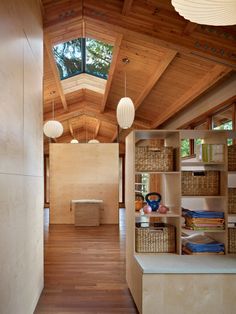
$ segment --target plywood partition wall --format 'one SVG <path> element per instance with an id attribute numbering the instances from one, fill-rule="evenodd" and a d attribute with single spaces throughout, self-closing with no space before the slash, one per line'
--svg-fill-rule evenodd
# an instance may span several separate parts
<path id="1" fill-rule="evenodd" d="M 50 160 L 50 223 L 55 224 L 74 224 L 74 213 L 70 205 L 71 200 L 82 199 L 101 199 L 105 203 L 101 212 L 101 223 L 108 224 L 114 224 L 118 223 L 118 201 L 119 163 L 119 151 L 118 144 L 59 144 L 55 143 L 50 145 L 50 152 L 49 156 Z"/>
<path id="2" fill-rule="evenodd" d="M 42 105 L 43 50 L 43 33 L 39 1 L 25 0 L 0 1 L 0 40 L 1 44 L 0 55 L 0 84 L 1 88 L 0 95 L 0 163 L 0 314 L 32 314 L 36 305 L 43 287 L 43 160 Z"/>

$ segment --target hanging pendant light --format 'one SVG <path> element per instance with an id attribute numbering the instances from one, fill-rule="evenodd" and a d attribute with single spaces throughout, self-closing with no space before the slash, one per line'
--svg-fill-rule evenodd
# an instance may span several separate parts
<path id="1" fill-rule="evenodd" d="M 177 12 L 186 19 L 196 23 L 201 24 L 215 26 L 219 26 L 236 25 L 236 0 L 176 0 L 171 0 L 172 4 Z"/>
<path id="2" fill-rule="evenodd" d="M 99 141 L 95 139 L 92 139 L 87 142 L 89 143 L 92 144 L 90 143 L 94 144 L 101 143 Z"/>
<path id="3" fill-rule="evenodd" d="M 78 144 L 80 142 L 76 139 L 74 138 L 69 142 L 73 144 Z"/>
<path id="4" fill-rule="evenodd" d="M 121 98 L 118 104 L 116 113 L 117 115 L 117 119 L 119 126 L 123 129 L 127 129 L 131 127 L 133 123 L 135 115 L 135 110 L 134 105 L 131 99 L 131 98 L 126 96 L 126 70 L 125 73 L 125 97 Z M 129 63 L 130 62 L 128 58 L 125 58 L 122 60 L 125 65 Z"/>
<path id="5" fill-rule="evenodd" d="M 52 105 L 53 119 L 48 121 L 44 124 L 43 130 L 45 135 L 50 138 L 57 138 L 61 136 L 63 132 L 63 125 L 58 121 L 54 120 L 54 99 L 52 102 Z M 55 93 L 54 91 L 53 94 Z"/>

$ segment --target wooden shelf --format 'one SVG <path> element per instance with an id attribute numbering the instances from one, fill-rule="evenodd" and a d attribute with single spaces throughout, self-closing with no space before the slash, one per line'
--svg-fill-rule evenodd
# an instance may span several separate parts
<path id="1" fill-rule="evenodd" d="M 208 162 L 192 161 L 193 162 L 182 161 L 181 164 L 181 166 L 185 167 L 190 166 L 190 167 L 199 166 L 218 166 L 218 165 L 220 166 L 225 165 L 225 162 Z"/>
<path id="2" fill-rule="evenodd" d="M 190 196 L 186 196 L 182 195 L 181 198 L 187 198 L 185 199 L 190 198 L 201 198 L 212 199 L 216 199 L 214 198 L 218 199 L 217 198 L 221 199 L 227 197 L 225 196 L 196 196 L 192 195 Z"/>
<path id="3" fill-rule="evenodd" d="M 148 214 L 145 214 L 141 215 L 140 213 L 136 212 L 135 215 L 135 217 L 140 217 L 144 216 L 149 217 L 161 217 L 159 218 L 167 217 L 165 218 L 171 217 L 176 218 L 180 218 L 180 214 L 176 214 L 172 212 L 170 212 L 166 214 L 161 214 L 153 212 Z"/>
<path id="4" fill-rule="evenodd" d="M 236 217 L 236 214 L 232 213 L 228 213 L 228 217 Z"/>
<path id="5" fill-rule="evenodd" d="M 139 172 L 135 172 L 135 174 L 162 174 L 169 175 L 178 174 L 182 173 L 180 171 L 162 172 L 147 171 L 141 171 L 143 172 L 137 171 Z"/>
<path id="6" fill-rule="evenodd" d="M 181 230 L 183 234 L 184 233 L 190 235 L 197 233 L 224 233 L 225 231 L 225 229 L 221 230 L 194 230 L 183 227 L 182 228 Z"/>
<path id="7" fill-rule="evenodd" d="M 168 299 L 170 291 L 178 289 L 179 282 L 176 279 L 178 273 L 182 279 L 182 273 L 197 274 L 196 283 L 199 287 L 199 296 L 202 290 L 201 285 L 202 281 L 206 279 L 207 285 L 211 283 L 210 276 L 205 276 L 205 274 L 217 273 L 221 275 L 225 273 L 236 273 L 236 255 L 212 255 L 207 256 L 189 255 L 183 255 L 181 233 L 186 235 L 197 234 L 208 234 L 216 240 L 224 243 L 226 254 L 228 253 L 228 235 L 227 230 L 228 216 L 227 196 L 228 180 L 230 176 L 234 177 L 235 172 L 229 172 L 229 176 L 227 176 L 227 159 L 223 162 L 200 162 L 193 158 L 189 161 L 180 159 L 181 139 L 196 139 L 200 138 L 204 139 L 206 144 L 224 144 L 226 149 L 228 135 L 226 131 L 182 130 L 173 131 L 163 130 L 135 130 L 126 137 L 126 206 L 126 277 L 129 288 L 140 312 L 147 313 L 154 313 L 160 302 L 155 296 L 156 291 L 161 287 L 159 274 L 174 274 L 173 285 L 167 287 L 165 295 Z M 158 218 L 175 226 L 176 230 L 176 253 L 135 253 L 135 220 L 142 220 L 142 214 L 135 212 L 134 195 L 136 174 L 147 174 L 147 181 L 150 183 L 148 191 L 158 191 L 162 196 L 162 200 L 163 204 L 170 204 L 174 205 L 171 213 L 164 214 L 152 213 L 143 215 L 143 220 L 148 222 L 151 217 Z M 147 145 L 152 144 L 153 139 L 162 139 L 159 142 L 165 146 L 172 146 L 179 153 L 176 157 L 175 171 L 166 172 L 156 171 L 135 171 L 135 167 L 134 163 L 136 150 L 134 146 L 139 145 L 139 140 L 147 140 L 146 144 L 145 142 L 140 143 Z M 216 170 L 220 172 L 220 195 L 213 196 L 205 195 L 200 196 L 190 195 L 181 195 L 181 175 L 181 171 L 197 171 Z M 182 227 L 183 223 L 180 206 L 194 210 L 202 209 L 205 210 L 217 210 L 221 209 L 225 215 L 225 230 L 192 230 Z M 153 295 L 153 298 L 146 298 L 144 291 L 148 292 L 148 296 Z M 212 285 L 212 289 L 215 289 L 215 281 Z M 221 281 L 225 283 L 225 276 Z"/>

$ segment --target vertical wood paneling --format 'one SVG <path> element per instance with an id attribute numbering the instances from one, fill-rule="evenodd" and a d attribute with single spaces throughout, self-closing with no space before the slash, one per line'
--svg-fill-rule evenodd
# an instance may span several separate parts
<path id="1" fill-rule="evenodd" d="M 101 224 L 118 224 L 118 201 L 119 157 L 118 144 L 58 144 L 50 144 L 50 220 L 51 224 L 58 223 L 74 224 L 74 211 L 69 209 L 71 200 L 82 199 L 98 199 L 103 200 L 103 209 L 101 212 Z"/>
<path id="2" fill-rule="evenodd" d="M 0 96 L 0 122 L 1 126 L 0 135 L 0 251 L 0 314 L 32 314 L 35 307 L 43 286 L 43 198 L 42 131 L 42 53 L 43 45 L 41 15 L 38 1 L 28 0 L 10 0 L 8 1 L 0 1 L 0 39 L 1 43 L 0 56 L 1 71 L 0 76 L 1 91 Z"/>

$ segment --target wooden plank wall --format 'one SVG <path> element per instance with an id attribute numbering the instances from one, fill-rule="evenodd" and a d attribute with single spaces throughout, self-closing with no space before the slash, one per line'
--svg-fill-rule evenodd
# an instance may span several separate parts
<path id="1" fill-rule="evenodd" d="M 42 88 L 43 66 L 43 34 L 39 2 L 30 0 L 10 0 L 8 1 L 0 1 L 0 62 L 1 66 L 0 77 L 1 90 L 0 95 L 0 123 L 1 127 L 0 136 L 0 257 L 0 313 L 7 314 L 32 314 L 36 305 L 43 287 L 43 150 L 42 127 Z"/>
<path id="2" fill-rule="evenodd" d="M 102 199 L 104 202 L 104 209 L 101 213 L 101 223 L 106 224 L 118 224 L 118 202 L 119 166 L 119 151 L 118 144 L 58 144 L 50 144 L 50 224 L 74 224 L 74 212 L 71 210 L 70 201 L 78 199 Z"/>

